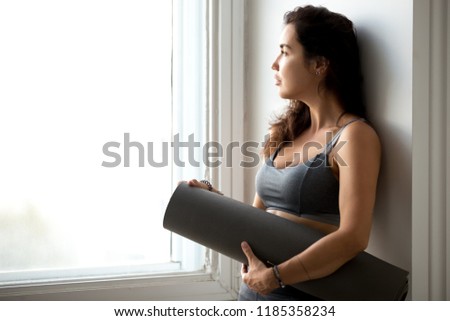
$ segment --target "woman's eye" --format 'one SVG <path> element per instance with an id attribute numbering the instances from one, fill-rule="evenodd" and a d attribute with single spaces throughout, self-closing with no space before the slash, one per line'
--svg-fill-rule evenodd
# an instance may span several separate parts
<path id="1" fill-rule="evenodd" d="M 286 52 L 282 50 L 280 52 L 281 55 L 286 55 Z"/>

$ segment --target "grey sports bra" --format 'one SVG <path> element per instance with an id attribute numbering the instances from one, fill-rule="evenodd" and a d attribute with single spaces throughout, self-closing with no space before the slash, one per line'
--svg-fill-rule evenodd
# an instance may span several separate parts
<path id="1" fill-rule="evenodd" d="M 281 144 L 275 152 L 266 161 L 258 172 L 256 179 L 256 189 L 257 193 L 267 209 L 274 209 L 322 222 L 338 226 L 340 221 L 339 203 L 338 199 L 339 193 L 339 182 L 333 174 L 328 159 L 328 155 L 337 142 L 343 130 L 350 124 L 356 121 L 365 119 L 360 118 L 351 121 L 344 125 L 326 145 L 323 151 L 307 162 L 283 168 L 276 168 L 273 161 L 283 146 Z"/>

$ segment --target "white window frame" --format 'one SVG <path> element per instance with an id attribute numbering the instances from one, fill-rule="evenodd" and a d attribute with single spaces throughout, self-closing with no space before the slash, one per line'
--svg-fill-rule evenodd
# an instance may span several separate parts
<path id="1" fill-rule="evenodd" d="M 237 297 L 240 281 L 240 264 L 216 252 L 208 250 L 206 256 L 205 270 L 199 272 L 187 273 L 169 273 L 116 277 L 107 276 L 59 281 L 39 281 L 26 284 L 5 286 L 0 288 L 0 300 L 152 300 L 232 300 Z M 243 125 L 244 105 L 244 52 L 245 0 L 208 0 L 208 107 L 208 139 L 217 141 L 224 145 L 234 142 L 243 141 L 244 135 Z M 239 165 L 239 159 L 234 160 L 233 167 L 212 168 L 209 173 L 210 179 L 227 195 L 239 200 L 243 198 L 243 169 Z"/>
<path id="2" fill-rule="evenodd" d="M 450 119 L 449 95 L 450 89 L 450 56 L 449 45 L 450 25 L 446 19 L 450 14 L 450 6 L 444 1 L 422 0 L 414 0 L 413 23 L 413 50 L 414 54 L 413 67 L 413 112 L 412 181 L 412 253 L 411 294 L 412 300 L 450 300 L 450 248 L 448 241 L 450 234 L 450 170 L 450 158 L 448 157 L 450 136 L 448 126 Z"/>

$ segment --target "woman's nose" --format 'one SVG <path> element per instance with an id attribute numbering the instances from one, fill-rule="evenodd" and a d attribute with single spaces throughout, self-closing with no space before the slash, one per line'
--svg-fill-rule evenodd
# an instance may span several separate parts
<path id="1" fill-rule="evenodd" d="M 279 67 L 278 62 L 278 56 L 277 59 L 272 63 L 272 67 L 271 65 L 272 70 L 278 71 Z"/>

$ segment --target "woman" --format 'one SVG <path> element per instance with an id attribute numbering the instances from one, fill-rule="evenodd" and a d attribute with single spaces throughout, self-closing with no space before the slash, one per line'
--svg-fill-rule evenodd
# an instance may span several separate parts
<path id="1" fill-rule="evenodd" d="M 271 125 L 270 138 L 264 147 L 265 163 L 259 171 L 256 180 L 256 193 L 253 205 L 275 215 L 321 230 L 326 235 L 304 251 L 275 267 L 268 267 L 255 256 L 247 243 L 241 244 L 250 266 L 242 266 L 243 283 L 239 295 L 239 300 L 301 300 L 318 299 L 288 286 L 296 283 L 324 277 L 331 274 L 367 247 L 372 221 L 381 151 L 379 139 L 373 128 L 367 123 L 362 91 L 362 80 L 358 46 L 352 22 L 343 16 L 321 7 L 305 6 L 284 14 L 285 25 L 280 38 L 280 52 L 272 66 L 275 73 L 275 83 L 281 97 L 291 101 L 286 112 Z M 208 182 L 191 180 L 190 185 L 214 190 Z"/>

